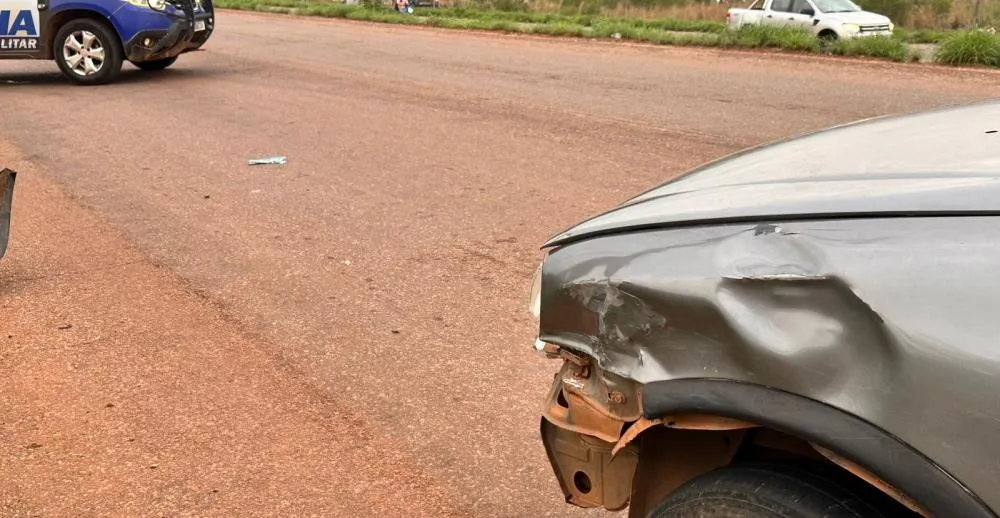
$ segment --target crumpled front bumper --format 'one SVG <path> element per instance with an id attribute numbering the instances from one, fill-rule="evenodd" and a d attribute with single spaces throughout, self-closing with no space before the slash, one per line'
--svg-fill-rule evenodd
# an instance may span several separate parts
<path id="1" fill-rule="evenodd" d="M 564 350 L 559 353 L 565 362 L 550 387 L 541 422 L 541 438 L 551 465 L 567 503 L 586 508 L 601 507 L 611 511 L 617 511 L 627 506 L 631 497 L 632 479 L 637 466 L 638 458 L 636 448 L 627 445 L 630 435 L 627 430 L 637 433 L 641 427 L 630 425 L 641 419 L 640 391 L 637 384 L 601 371 L 586 358 Z"/>
<path id="2" fill-rule="evenodd" d="M 184 53 L 199 49 L 207 42 L 214 30 L 214 11 L 209 3 L 205 8 L 192 14 L 171 16 L 173 20 L 168 29 L 154 29 L 139 32 L 124 45 L 126 58 L 133 63 L 138 62 L 154 61 L 174 57 Z"/>
<path id="3" fill-rule="evenodd" d="M 0 259 L 5 255 L 9 237 L 9 229 L 11 217 L 13 192 L 16 173 L 8 169 L 4 169 L 0 171 Z"/>

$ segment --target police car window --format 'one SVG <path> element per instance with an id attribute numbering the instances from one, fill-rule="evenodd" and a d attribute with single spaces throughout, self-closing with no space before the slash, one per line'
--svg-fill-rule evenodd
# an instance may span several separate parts
<path id="1" fill-rule="evenodd" d="M 772 3 L 771 8 L 773 11 L 784 12 L 792 12 L 792 8 L 793 0 L 774 0 Z"/>

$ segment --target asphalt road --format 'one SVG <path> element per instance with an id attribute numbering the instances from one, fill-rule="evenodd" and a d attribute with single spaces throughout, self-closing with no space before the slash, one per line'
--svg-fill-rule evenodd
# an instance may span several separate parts
<path id="1" fill-rule="evenodd" d="M 526 310 L 529 276 L 540 258 L 539 243 L 561 229 L 701 162 L 758 143 L 861 118 L 987 98 L 1000 92 L 1000 74 L 826 59 L 475 34 L 227 12 L 218 14 L 217 32 L 204 52 L 186 56 L 162 75 L 127 69 L 119 83 L 99 88 L 70 88 L 50 63 L 0 62 L 0 164 L 20 170 L 11 248 L 0 269 L 0 514 L 6 516 L 582 516 L 563 503 L 537 437 L 539 409 L 556 365 L 531 355 L 534 325 Z M 285 166 L 246 166 L 247 158 L 286 154 Z"/>

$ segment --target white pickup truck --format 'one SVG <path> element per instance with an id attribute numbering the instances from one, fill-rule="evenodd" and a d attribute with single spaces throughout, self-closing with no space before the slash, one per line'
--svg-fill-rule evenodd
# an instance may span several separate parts
<path id="1" fill-rule="evenodd" d="M 810 30 L 823 40 L 832 40 L 881 35 L 888 36 L 892 34 L 894 25 L 887 16 L 865 11 L 850 0 L 754 0 L 748 8 L 730 8 L 727 15 L 727 23 L 730 28 L 737 29 L 745 26 L 756 25 L 796 27 Z"/>

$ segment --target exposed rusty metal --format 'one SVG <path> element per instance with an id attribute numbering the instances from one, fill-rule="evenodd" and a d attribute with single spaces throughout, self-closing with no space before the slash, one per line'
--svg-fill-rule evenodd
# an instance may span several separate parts
<path id="1" fill-rule="evenodd" d="M 571 377 L 575 365 L 566 362 L 551 387 L 543 414 L 546 419 L 561 428 L 579 433 L 596 437 L 613 444 L 618 441 L 625 422 L 610 415 L 599 406 L 593 404 L 577 391 L 567 390 L 568 385 L 566 381 L 567 377 Z"/>
<path id="2" fill-rule="evenodd" d="M 642 433 L 652 427 L 659 426 L 676 429 L 710 431 L 724 431 L 741 430 L 758 427 L 758 425 L 730 418 L 699 414 L 679 414 L 651 420 L 644 417 L 635 422 L 623 433 L 615 447 L 614 454 L 636 439 Z"/>
<path id="3" fill-rule="evenodd" d="M 563 348 L 558 351 L 559 356 L 567 363 L 575 367 L 572 371 L 573 376 L 578 378 L 585 379 L 589 377 L 590 373 L 590 360 L 587 356 L 578 354 Z"/>
<path id="4" fill-rule="evenodd" d="M 625 395 L 619 391 L 611 391 L 608 397 L 608 401 L 613 404 L 621 404 L 625 403 L 627 399 Z"/>
<path id="5" fill-rule="evenodd" d="M 543 441 L 548 456 L 567 502 L 577 506 L 587 508 L 602 507 L 611 511 L 621 510 L 629 504 L 633 477 L 638 461 L 637 448 L 628 448 L 616 456 L 611 453 L 614 444 L 588 435 L 583 435 L 561 427 L 543 419 L 541 427 Z"/>
<path id="6" fill-rule="evenodd" d="M 557 345 L 545 342 L 541 340 L 536 340 L 534 346 L 535 352 L 547 359 L 555 359 L 560 358 L 560 347 Z"/>
<path id="7" fill-rule="evenodd" d="M 743 429 L 754 428 L 758 425 L 740 420 L 712 415 L 688 413 L 668 416 L 660 419 L 666 427 L 680 429 L 693 430 L 716 431 L 738 430 Z"/>
<path id="8" fill-rule="evenodd" d="M 662 419 L 658 419 L 650 420 L 643 417 L 631 425 L 620 438 L 614 448 L 612 454 L 615 455 L 623 448 L 627 446 L 637 437 L 643 432 L 651 427 L 663 424 Z"/>
<path id="9" fill-rule="evenodd" d="M 930 514 L 911 499 L 877 476 L 853 462 L 827 449 L 815 444 L 811 444 L 817 451 L 830 461 L 838 465 L 877 488 L 914 512 L 926 518 L 930 518 Z"/>

